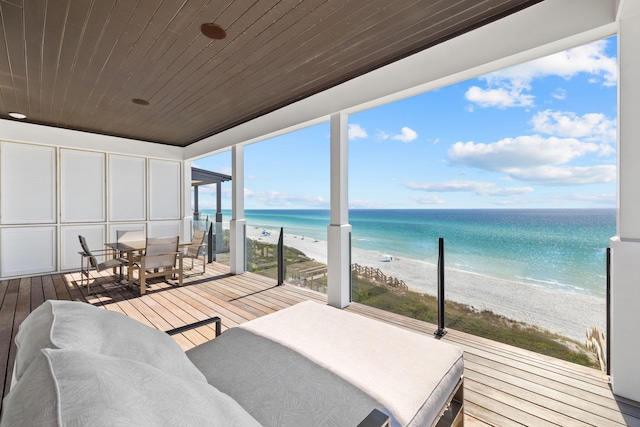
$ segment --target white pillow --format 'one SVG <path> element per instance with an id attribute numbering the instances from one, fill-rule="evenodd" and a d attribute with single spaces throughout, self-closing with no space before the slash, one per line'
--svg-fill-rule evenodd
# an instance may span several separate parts
<path id="1" fill-rule="evenodd" d="M 24 375 L 27 369 L 43 348 L 74 349 L 134 360 L 151 365 L 166 372 L 186 379 L 206 382 L 205 377 L 189 360 L 178 344 L 165 333 L 149 327 L 120 313 L 98 308 L 86 303 L 67 301 L 56 301 L 48 300 L 31 313 L 20 326 L 19 332 L 16 337 L 17 353 L 14 376 L 17 381 Z"/>
<path id="2" fill-rule="evenodd" d="M 2 427 L 44 425 L 85 426 L 204 426 L 247 427 L 260 425 L 236 401 L 209 384 L 182 379 L 140 362 L 76 350 L 43 349 L 33 361 L 30 368 L 4 400 Z"/>

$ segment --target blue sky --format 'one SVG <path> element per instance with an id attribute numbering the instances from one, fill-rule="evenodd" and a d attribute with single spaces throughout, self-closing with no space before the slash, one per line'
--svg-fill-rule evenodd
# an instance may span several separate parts
<path id="1" fill-rule="evenodd" d="M 352 115 L 349 119 L 349 208 L 573 208 L 616 207 L 616 117 L 617 67 L 616 38 L 612 37 L 487 75 Z M 329 208 L 329 123 L 319 125 L 245 147 L 245 209 L 310 209 Z M 231 156 L 229 151 L 193 162 L 196 167 L 231 174 Z M 215 188 L 200 187 L 200 210 L 215 208 Z M 223 185 L 223 209 L 231 208 L 230 184 Z"/>

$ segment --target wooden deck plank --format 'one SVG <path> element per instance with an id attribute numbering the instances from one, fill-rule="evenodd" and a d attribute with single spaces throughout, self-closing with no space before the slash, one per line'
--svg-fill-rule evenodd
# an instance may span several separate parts
<path id="1" fill-rule="evenodd" d="M 56 295 L 57 300 L 72 300 L 69 291 L 64 280 L 60 274 L 53 274 L 52 276 L 53 284 L 55 289 Z"/>
<path id="2" fill-rule="evenodd" d="M 476 404 L 490 410 L 493 413 L 488 422 L 497 426 L 520 425 L 542 427 L 557 427 L 558 425 L 539 418 L 526 411 L 510 405 L 506 404 L 500 400 L 501 394 L 498 390 L 487 388 L 478 387 L 482 393 L 473 388 L 473 384 L 467 385 L 467 381 L 465 378 L 465 400 L 470 400 Z"/>
<path id="3" fill-rule="evenodd" d="M 7 280 L 0 282 L 0 294 L 2 297 L 2 304 L 0 308 L 0 383 L 4 397 L 9 390 L 6 386 L 6 379 L 11 377 L 8 373 L 9 367 L 9 358 L 10 348 L 12 344 L 12 338 L 15 314 L 18 297 L 19 280 Z M 0 412 L 3 403 L 0 400 Z"/>
<path id="4" fill-rule="evenodd" d="M 88 295 L 85 288 L 78 287 L 80 275 L 76 272 L 2 281 L 0 285 L 0 376 L 3 380 L 3 396 L 9 391 L 10 373 L 8 369 L 12 355 L 11 347 L 18 327 L 26 315 L 47 299 L 81 300 L 102 308 L 119 312 L 160 330 L 165 330 L 214 316 L 221 316 L 223 330 L 306 300 L 327 304 L 326 295 L 306 288 L 292 285 L 275 286 L 276 281 L 254 274 L 230 275 L 228 266 L 208 263 L 205 274 L 188 274 L 181 288 L 161 280 L 152 281 L 148 293 L 141 297 L 136 290 L 113 286 L 113 277 L 107 273 L 100 274 L 92 273 L 94 295 Z M 526 426 L 591 425 L 616 427 L 624 425 L 640 426 L 640 403 L 616 397 L 611 392 L 608 375 L 592 369 L 452 330 L 442 340 L 463 347 L 465 354 L 465 422 L 470 427 L 505 426 Z M 433 335 L 436 327 L 430 324 L 352 302 L 345 310 L 427 335 Z M 188 349 L 214 338 L 215 331 L 212 326 L 205 326 L 173 337 L 182 348 Z"/>
<path id="5" fill-rule="evenodd" d="M 606 374 L 590 369 L 590 371 L 582 371 L 583 366 L 568 363 L 552 363 L 553 358 L 542 355 L 538 355 L 523 349 L 518 349 L 518 351 L 508 351 L 508 347 L 501 343 L 495 343 L 499 345 L 488 347 L 487 343 L 481 343 L 471 335 L 461 333 L 457 331 L 452 331 L 451 334 L 447 334 L 446 339 L 457 343 L 463 345 L 471 351 L 473 349 L 490 352 L 496 356 L 503 357 L 532 366 L 538 367 L 542 370 L 547 371 L 554 372 L 560 375 L 573 378 L 579 381 L 585 381 L 601 387 L 608 388 L 608 383 Z"/>
<path id="6" fill-rule="evenodd" d="M 552 396 L 532 391 L 529 384 L 522 382 L 518 385 L 507 382 L 508 378 L 498 382 L 489 372 L 483 373 L 477 371 L 473 369 L 473 365 L 469 369 L 465 361 L 465 370 L 466 378 L 474 382 L 487 387 L 498 388 L 508 396 L 505 401 L 512 401 L 513 405 L 517 405 L 522 408 L 523 400 L 528 405 L 534 405 L 539 408 L 543 408 L 545 415 L 541 414 L 542 409 L 538 409 L 538 416 L 542 418 L 548 418 L 549 420 L 561 425 L 567 425 L 586 426 L 594 424 L 603 427 L 618 427 L 626 425 L 620 422 L 614 421 L 594 413 L 589 409 L 580 408 L 575 406 L 573 401 L 569 399 L 565 400 L 564 396 L 557 393 Z"/>
<path id="7" fill-rule="evenodd" d="M 45 300 L 50 300 L 48 299 L 55 300 L 56 298 L 56 294 L 55 287 L 53 283 L 53 277 L 50 275 L 49 275 L 42 276 L 43 289 L 44 295 Z"/>
<path id="8" fill-rule="evenodd" d="M 35 310 L 35 309 L 45 301 L 42 276 L 32 277 L 31 288 L 31 311 Z"/>
<path id="9" fill-rule="evenodd" d="M 616 408 L 595 404 L 572 394 L 570 389 L 561 392 L 552 388 L 512 375 L 504 375 L 499 378 L 495 370 L 479 364 L 478 364 L 468 358 L 465 361 L 465 373 L 476 380 L 483 378 L 483 382 L 488 385 L 494 384 L 498 381 L 501 383 L 499 387 L 505 387 L 505 384 L 515 386 L 525 390 L 537 394 L 533 397 L 542 396 L 542 401 L 549 399 L 555 400 L 550 406 L 561 405 L 564 411 L 568 414 L 578 412 L 595 420 L 601 419 L 601 425 L 606 425 L 610 420 L 618 424 L 625 425 L 623 417 Z M 605 403 L 611 399 L 601 401 Z"/>
<path id="10" fill-rule="evenodd" d="M 574 387 L 563 382 L 529 374 L 525 371 L 514 368 L 491 360 L 479 358 L 474 353 L 465 353 L 465 362 L 473 362 L 485 366 L 494 371 L 493 376 L 500 379 L 511 378 L 519 378 L 530 384 L 530 388 L 538 389 L 540 387 L 544 388 L 546 394 L 553 394 L 558 393 L 568 395 L 581 400 L 587 405 L 596 405 L 605 407 L 622 414 L 629 415 L 640 419 L 640 414 L 637 407 L 627 405 L 623 402 L 616 401 L 612 393 L 604 394 L 593 393 L 584 387 Z M 596 410 L 594 406 L 591 410 Z"/>
<path id="11" fill-rule="evenodd" d="M 219 298 L 207 290 L 209 290 L 207 286 L 197 285 L 183 290 L 184 293 L 195 298 L 202 298 L 201 303 L 217 311 L 217 315 L 220 315 L 222 319 L 222 324 L 230 327 L 258 317 L 252 313 L 249 313 L 243 310 L 239 307 L 225 300 Z"/>
<path id="12" fill-rule="evenodd" d="M 526 425 L 504 416 L 500 413 L 496 411 L 500 408 L 492 408 L 491 402 L 486 400 L 476 403 L 478 399 L 470 399 L 470 396 L 465 396 L 465 415 L 469 413 L 481 420 L 487 425 L 495 427 L 522 427 Z M 492 409 L 485 408 L 482 404 L 483 402 Z"/>
<path id="13" fill-rule="evenodd" d="M 5 383 L 4 388 L 9 391 L 17 349 L 15 338 L 19 330 L 21 324 L 31 311 L 31 277 L 19 279 L 18 291 L 13 319 L 13 325 L 10 340 L 9 353 L 7 359 L 6 372 L 4 377 Z"/>

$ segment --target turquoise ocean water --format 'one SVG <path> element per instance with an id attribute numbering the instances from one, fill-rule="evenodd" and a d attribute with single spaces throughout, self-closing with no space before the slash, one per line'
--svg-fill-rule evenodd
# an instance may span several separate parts
<path id="1" fill-rule="evenodd" d="M 436 263 L 438 237 L 445 238 L 445 256 L 447 267 L 504 279 L 601 297 L 605 297 L 606 275 L 606 250 L 610 239 L 616 232 L 616 215 L 614 209 L 551 209 L 471 210 L 351 210 L 349 221 L 353 228 L 352 245 L 358 248 L 377 251 L 386 254 Z M 246 210 L 247 226 L 274 229 L 284 227 L 286 233 L 326 240 L 329 210 Z M 229 212 L 223 212 L 225 222 L 230 218 Z"/>

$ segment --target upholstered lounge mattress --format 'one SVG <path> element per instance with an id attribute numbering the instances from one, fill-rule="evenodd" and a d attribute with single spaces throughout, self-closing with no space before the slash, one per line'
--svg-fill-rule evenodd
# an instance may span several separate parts
<path id="1" fill-rule="evenodd" d="M 391 416 L 391 424 L 401 426 L 430 426 L 435 422 L 461 379 L 463 372 L 463 355 L 460 349 L 431 337 L 405 330 L 335 308 L 308 301 L 230 329 L 214 340 L 188 351 L 187 356 L 203 373 L 209 383 L 232 397 L 258 421 L 265 426 L 346 425 L 356 426 L 374 407 Z"/>

